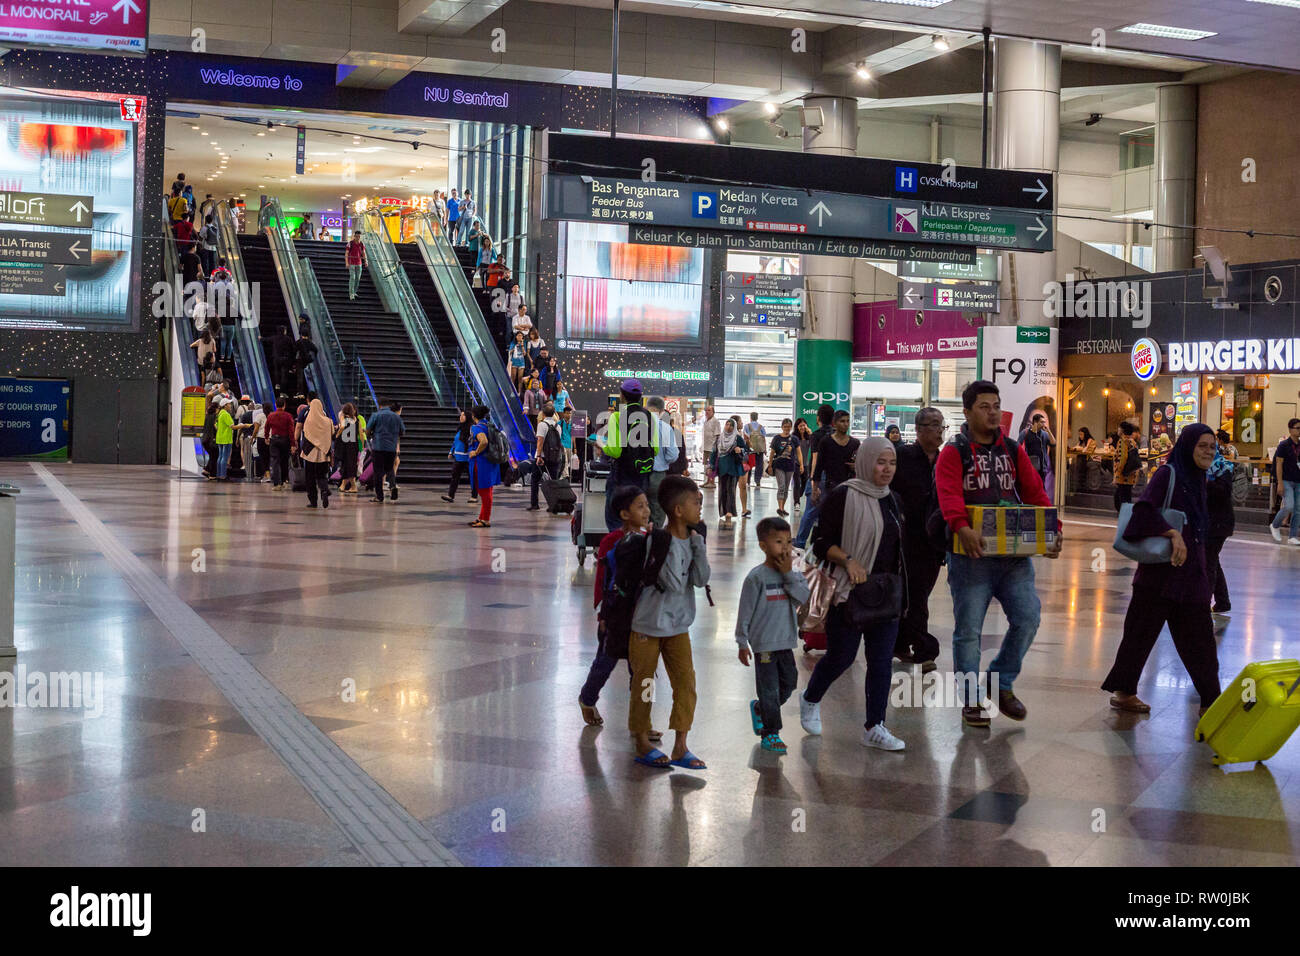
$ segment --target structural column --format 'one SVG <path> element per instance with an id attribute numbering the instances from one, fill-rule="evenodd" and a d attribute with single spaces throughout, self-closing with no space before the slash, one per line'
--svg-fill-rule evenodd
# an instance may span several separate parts
<path id="1" fill-rule="evenodd" d="M 1197 88 L 1192 85 L 1165 85 L 1157 89 L 1157 124 L 1155 134 L 1155 167 L 1153 175 L 1153 215 L 1156 223 L 1189 224 L 1194 221 L 1195 205 L 1197 133 Z M 1190 269 L 1193 265 L 1194 230 L 1156 226 L 1154 238 L 1154 272 Z"/>
<path id="2" fill-rule="evenodd" d="M 796 351 L 795 414 L 806 418 L 814 428 L 816 408 L 825 401 L 843 410 L 850 410 L 853 321 L 853 258 L 803 255 L 802 260 L 808 303 L 806 327 L 799 335 Z M 858 126 L 856 98 L 812 95 L 804 99 L 805 109 L 821 109 L 823 120 L 819 129 L 805 128 L 803 132 L 803 152 L 816 154 L 854 156 L 857 151 Z"/>
<path id="3" fill-rule="evenodd" d="M 993 165 L 999 168 L 1058 174 L 1059 164 L 1060 90 L 1061 55 L 1057 44 L 998 37 L 994 47 L 994 112 Z M 1004 253 L 1001 311 L 998 324 L 1055 325 L 1044 315 L 1045 284 L 1062 278 L 1057 275 L 1056 253 L 1020 253 Z M 1054 191 L 1054 212 L 1060 185 Z M 1051 231 L 1055 238 L 1055 215 Z"/>

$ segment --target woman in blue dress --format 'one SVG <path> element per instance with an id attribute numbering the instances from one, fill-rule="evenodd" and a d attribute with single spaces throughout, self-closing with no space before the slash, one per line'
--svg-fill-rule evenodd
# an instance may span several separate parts
<path id="1" fill-rule="evenodd" d="M 470 431 L 470 450 L 468 454 L 473 482 L 473 486 L 477 489 L 481 503 L 480 514 L 477 520 L 470 523 L 470 527 L 483 528 L 490 527 L 493 492 L 496 485 L 501 483 L 500 466 L 488 459 L 487 453 L 489 442 L 489 408 L 481 405 L 472 409 L 474 423 Z"/>

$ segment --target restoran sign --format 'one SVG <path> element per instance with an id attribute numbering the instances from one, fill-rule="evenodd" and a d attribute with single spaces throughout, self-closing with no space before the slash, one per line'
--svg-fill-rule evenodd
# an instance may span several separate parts
<path id="1" fill-rule="evenodd" d="M 1168 371 L 1172 373 L 1206 373 L 1240 371 L 1291 371 L 1300 368 L 1300 338 L 1279 338 L 1275 339 L 1245 339 L 1191 342 L 1167 342 L 1166 349 Z"/>

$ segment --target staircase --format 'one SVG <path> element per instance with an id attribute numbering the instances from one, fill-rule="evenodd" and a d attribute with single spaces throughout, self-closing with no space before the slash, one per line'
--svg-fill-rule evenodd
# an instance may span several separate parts
<path id="1" fill-rule="evenodd" d="M 363 272 L 356 300 L 348 299 L 348 278 L 343 243 L 295 239 L 296 252 L 310 260 L 337 334 L 346 354 L 358 353 L 379 400 L 395 399 L 403 405 L 402 416 L 406 431 L 401 443 L 399 482 L 444 482 L 450 479 L 451 463 L 447 458 L 458 421 L 457 409 L 439 407 L 401 317 L 385 310 L 366 268 Z M 360 396 L 344 396 L 349 400 Z"/>
<path id="2" fill-rule="evenodd" d="M 512 337 L 510 333 L 513 316 L 497 313 L 492 310 L 492 290 L 474 288 L 473 281 L 477 251 L 469 246 L 454 246 L 458 260 L 465 272 L 466 278 L 471 286 L 475 299 L 497 346 L 497 353 L 502 363 Z"/>

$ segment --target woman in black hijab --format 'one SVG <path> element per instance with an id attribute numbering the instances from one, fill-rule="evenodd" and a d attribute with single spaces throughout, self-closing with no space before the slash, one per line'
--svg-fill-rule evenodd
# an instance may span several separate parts
<path id="1" fill-rule="evenodd" d="M 1133 579 L 1133 594 L 1125 619 L 1123 637 L 1113 666 L 1101 688 L 1112 692 L 1111 706 L 1127 712 L 1148 713 L 1151 707 L 1136 696 L 1137 685 L 1148 657 L 1164 625 L 1168 624 L 1174 645 L 1200 697 L 1200 713 L 1204 712 L 1220 694 L 1217 651 L 1210 608 L 1213 584 L 1208 575 L 1206 548 L 1209 530 L 1206 471 L 1214 461 L 1217 445 L 1213 429 L 1199 423 L 1184 427 L 1165 465 L 1157 469 L 1134 508 L 1123 538 L 1130 541 L 1159 536 L 1171 538 L 1171 561 L 1159 564 L 1139 564 Z M 1162 510 L 1171 480 L 1174 485 L 1169 507 L 1187 515 L 1181 534 L 1163 519 Z"/>

